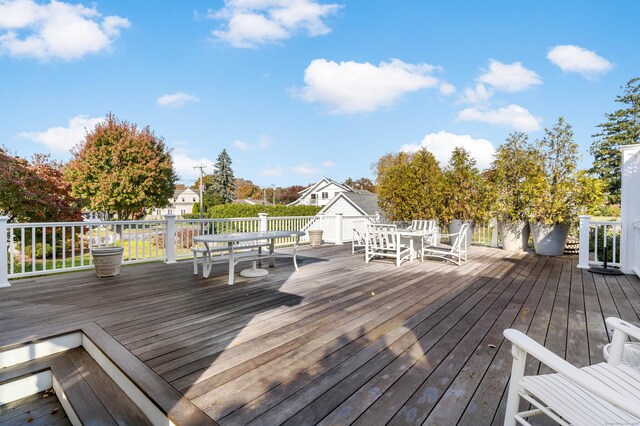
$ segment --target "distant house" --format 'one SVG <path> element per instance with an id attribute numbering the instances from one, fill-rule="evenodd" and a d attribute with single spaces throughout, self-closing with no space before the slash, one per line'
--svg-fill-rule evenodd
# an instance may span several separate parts
<path id="1" fill-rule="evenodd" d="M 379 213 L 380 209 L 378 205 L 378 198 L 375 194 L 365 190 L 354 190 L 354 192 L 340 192 L 327 203 L 320 211 L 317 215 L 332 215 L 341 214 L 345 216 L 364 216 L 375 215 Z"/>
<path id="2" fill-rule="evenodd" d="M 151 209 L 150 216 L 161 217 L 168 214 L 172 214 L 181 217 L 187 214 L 191 214 L 193 209 L 193 205 L 200 202 L 199 194 L 183 185 L 177 185 L 173 196 L 169 201 L 169 206 L 161 208 Z"/>
<path id="3" fill-rule="evenodd" d="M 327 205 L 337 194 L 347 192 L 355 193 L 357 191 L 347 185 L 340 183 L 328 178 L 323 177 L 320 181 L 299 192 L 299 198 L 288 205 L 300 205 L 323 206 Z"/>

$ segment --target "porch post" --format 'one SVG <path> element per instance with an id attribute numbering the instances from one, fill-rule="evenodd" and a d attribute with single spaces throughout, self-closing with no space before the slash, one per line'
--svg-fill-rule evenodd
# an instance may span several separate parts
<path id="1" fill-rule="evenodd" d="M 343 213 L 339 213 L 335 215 L 335 244 L 338 245 L 343 245 Z"/>
<path id="2" fill-rule="evenodd" d="M 492 238 L 491 247 L 496 248 L 498 248 L 498 234 L 497 219 L 493 218 L 492 218 L 489 223 L 491 227 L 492 231 Z"/>
<path id="3" fill-rule="evenodd" d="M 640 159 L 635 159 L 635 155 L 640 155 L 640 144 L 635 144 L 622 147 L 621 152 L 622 157 L 621 162 L 621 228 L 620 255 L 621 271 L 629 274 L 633 273 L 633 257 L 640 255 L 640 247 L 634 247 L 634 219 L 636 219 L 638 213 L 634 210 L 640 203 L 638 199 L 640 195 L 634 187 L 634 180 L 640 180 L 640 173 L 637 169 L 637 165 Z"/>
<path id="4" fill-rule="evenodd" d="M 259 232 L 266 232 L 268 229 L 268 222 L 267 217 L 268 219 L 268 214 L 266 213 L 260 213 L 258 214 L 259 220 Z"/>
<path id="5" fill-rule="evenodd" d="M 579 218 L 579 261 L 577 267 L 586 269 L 590 267 L 589 264 L 589 231 L 590 215 L 580 215 Z"/>
<path id="6" fill-rule="evenodd" d="M 0 242 L 3 246 L 0 249 L 0 287 L 9 287 L 10 285 L 8 279 L 8 251 L 9 247 L 7 222 L 8 224 L 8 217 L 4 216 L 0 216 Z"/>
<path id="7" fill-rule="evenodd" d="M 169 214 L 164 216 L 167 222 L 166 226 L 164 239 L 165 249 L 165 257 L 166 255 L 165 263 L 170 264 L 176 263 L 175 249 L 176 237 L 176 215 Z"/>

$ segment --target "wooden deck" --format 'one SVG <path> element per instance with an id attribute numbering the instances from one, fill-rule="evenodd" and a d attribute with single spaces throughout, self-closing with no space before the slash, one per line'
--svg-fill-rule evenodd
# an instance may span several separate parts
<path id="1" fill-rule="evenodd" d="M 190 261 L 167 266 L 159 263 L 124 267 L 120 277 L 100 280 L 90 271 L 18 281 L 9 289 L 0 289 L 0 345 L 16 343 L 94 321 L 221 425 L 381 424 L 486 425 L 502 423 L 504 397 L 511 363 L 510 346 L 504 342 L 502 331 L 510 326 L 521 330 L 577 366 L 602 361 L 601 348 L 609 340 L 603 318 L 614 315 L 638 324 L 640 312 L 640 280 L 634 276 L 602 277 L 576 269 L 577 257 L 544 258 L 531 254 L 509 254 L 497 249 L 472 247 L 470 260 L 459 268 L 438 262 L 405 263 L 398 269 L 386 260 L 365 264 L 361 255 L 351 255 L 349 245 L 302 249 L 300 272 L 295 272 L 289 260 L 279 259 L 267 277 L 252 280 L 238 277 L 234 287 L 227 286 L 224 264 L 207 280 L 192 274 Z"/>

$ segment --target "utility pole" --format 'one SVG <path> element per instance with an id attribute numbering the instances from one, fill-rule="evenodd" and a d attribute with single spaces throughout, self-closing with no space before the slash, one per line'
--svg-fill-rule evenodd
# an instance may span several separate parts
<path id="1" fill-rule="evenodd" d="M 199 185 L 200 203 L 200 207 L 199 211 L 200 219 L 203 219 L 203 190 L 204 186 L 203 182 L 205 165 L 201 164 L 193 167 L 195 169 L 199 169 L 200 171 L 200 181 Z"/>

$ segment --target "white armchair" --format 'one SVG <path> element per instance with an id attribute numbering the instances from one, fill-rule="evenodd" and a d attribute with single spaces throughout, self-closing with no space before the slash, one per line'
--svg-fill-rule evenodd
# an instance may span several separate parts
<path id="1" fill-rule="evenodd" d="M 562 425 L 640 424 L 640 376 L 628 367 L 605 363 L 601 363 L 578 369 L 519 331 L 509 329 L 504 331 L 505 337 L 512 342 L 512 350 L 513 362 L 504 422 L 504 426 L 515 426 L 516 422 L 525 425 L 530 425 L 527 419 L 536 415 L 545 414 Z M 528 354 L 557 372 L 552 374 L 525 376 L 524 373 Z M 521 398 L 532 405 L 532 410 L 519 411 Z"/>
<path id="2" fill-rule="evenodd" d="M 402 244 L 400 235 L 395 225 L 375 224 L 368 224 L 365 240 L 365 262 L 367 263 L 375 257 L 385 257 L 395 259 L 398 268 L 402 262 L 406 260 L 410 260 L 412 254 L 409 246 Z"/>
<path id="3" fill-rule="evenodd" d="M 463 260 L 467 261 L 467 231 L 470 224 L 464 223 L 457 234 L 441 234 L 433 232 L 423 236 L 422 241 L 421 254 L 423 263 L 425 257 L 429 257 L 438 258 L 451 261 L 459 266 Z M 444 237 L 448 237 L 454 242 L 450 245 L 442 245 L 440 243 Z"/>

